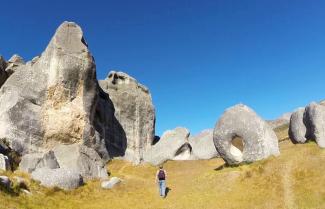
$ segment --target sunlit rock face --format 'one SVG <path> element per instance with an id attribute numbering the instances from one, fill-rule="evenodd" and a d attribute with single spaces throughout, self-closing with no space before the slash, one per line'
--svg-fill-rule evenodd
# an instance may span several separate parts
<path id="1" fill-rule="evenodd" d="M 64 22 L 59 26 L 47 47 L 40 57 L 36 57 L 31 61 L 21 65 L 7 80 L 0 89 L 0 138 L 7 138 L 13 148 L 22 153 L 33 151 L 38 151 L 41 149 L 51 147 L 58 143 L 63 143 L 67 144 L 87 142 L 89 146 L 100 147 L 96 144 L 101 140 L 96 140 L 96 131 L 93 126 L 94 114 L 98 99 L 98 86 L 96 78 L 95 63 L 84 39 L 81 28 L 76 24 L 72 22 Z M 13 63 L 19 59 L 16 56 Z M 105 143 L 102 139 L 101 143 Z"/>
<path id="2" fill-rule="evenodd" d="M 239 104 L 226 110 L 215 126 L 213 136 L 215 146 L 218 152 L 225 161 L 229 164 L 238 164 L 244 162 L 252 162 L 266 158 L 272 155 L 280 155 L 278 144 L 278 140 L 274 132 L 270 126 L 251 109 L 243 104 Z M 231 142 L 237 137 L 241 138 L 243 142 L 243 151 L 236 148 Z"/>
<path id="3" fill-rule="evenodd" d="M 127 73 L 111 71 L 106 79 L 99 81 L 101 87 L 109 96 L 114 106 L 115 112 L 114 131 L 122 128 L 123 132 L 119 131 L 111 137 L 113 141 L 119 142 L 124 141 L 124 154 L 121 155 L 127 160 L 139 164 L 143 159 L 144 152 L 151 147 L 155 134 L 155 110 L 150 93 L 147 87 L 137 82 L 137 80 L 126 74 Z"/>

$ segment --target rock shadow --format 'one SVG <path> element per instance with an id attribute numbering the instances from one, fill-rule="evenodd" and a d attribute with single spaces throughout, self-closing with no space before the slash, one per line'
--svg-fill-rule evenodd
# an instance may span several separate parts
<path id="1" fill-rule="evenodd" d="M 108 94 L 99 87 L 99 92 L 94 121 L 94 125 L 96 133 L 96 138 L 98 138 L 102 141 L 103 139 L 105 143 L 105 148 L 108 153 L 108 158 L 110 159 L 116 157 L 120 157 L 124 156 L 127 146 L 127 139 L 126 134 L 122 126 L 115 116 L 115 109 L 113 103 L 110 98 Z"/>

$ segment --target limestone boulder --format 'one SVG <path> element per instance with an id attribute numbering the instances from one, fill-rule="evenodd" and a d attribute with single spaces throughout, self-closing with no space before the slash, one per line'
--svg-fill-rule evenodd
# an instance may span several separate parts
<path id="1" fill-rule="evenodd" d="M 276 156 L 280 154 L 278 144 L 278 140 L 274 132 L 270 126 L 250 108 L 242 104 L 239 104 L 226 110 L 217 123 L 214 129 L 213 138 L 216 149 L 223 159 L 229 164 L 239 164 L 243 162 L 252 162 L 266 158 L 272 155 Z M 237 137 L 242 138 L 243 147 L 242 151 L 235 147 L 231 142 Z"/>
<path id="2" fill-rule="evenodd" d="M 304 123 L 304 118 L 305 108 L 299 108 L 291 115 L 289 129 L 289 136 L 291 140 L 295 143 L 305 143 L 307 139 L 306 138 L 307 131 L 306 127 Z"/>
<path id="3" fill-rule="evenodd" d="M 101 183 L 101 187 L 104 189 L 111 189 L 115 186 L 118 185 L 121 181 L 121 179 L 117 177 L 113 177 L 109 180 L 103 181 Z"/>
<path id="4" fill-rule="evenodd" d="M 274 120 L 270 120 L 266 122 L 271 126 L 271 128 L 275 129 L 282 126 L 287 125 L 290 123 L 290 120 L 292 113 L 290 112 L 282 114 L 282 115 L 278 118 Z"/>
<path id="5" fill-rule="evenodd" d="M 31 173 L 38 168 L 46 167 L 52 169 L 58 168 L 60 167 L 55 156 L 53 151 L 50 151 L 44 154 L 42 153 L 30 153 L 23 156 L 19 165 L 19 169 L 22 171 L 29 173 Z"/>
<path id="6" fill-rule="evenodd" d="M 163 163 L 168 160 L 187 160 L 191 159 L 191 151 L 192 149 L 188 141 L 188 138 L 190 134 L 189 130 L 182 127 L 178 127 L 173 130 L 169 130 L 163 133 L 163 134 L 159 141 L 146 152 L 144 156 L 144 161 L 153 165 L 159 165 Z"/>
<path id="7" fill-rule="evenodd" d="M 143 160 L 144 154 L 151 146 L 155 136 L 155 110 L 150 93 L 148 88 L 138 82 L 137 80 L 123 72 L 119 72 L 111 71 L 106 79 L 98 82 L 101 87 L 109 96 L 115 108 L 115 116 L 116 120 L 113 121 L 114 130 L 118 130 L 122 129 L 124 131 L 118 131 L 112 135 L 112 141 L 124 142 L 122 145 L 125 152 L 121 154 L 125 159 L 138 164 Z"/>
<path id="8" fill-rule="evenodd" d="M 83 179 L 80 174 L 70 169 L 62 168 L 52 169 L 45 167 L 41 168 L 39 168 L 32 172 L 32 178 L 37 181 L 40 181 L 41 185 L 45 186 L 46 187 L 58 187 L 62 189 L 68 190 L 77 188 L 83 184 Z"/>
<path id="9" fill-rule="evenodd" d="M 12 58 L 9 62 L 21 64 L 18 68 L 7 80 L 0 89 L 0 138 L 7 138 L 12 148 L 20 153 L 25 154 L 31 152 L 43 152 L 61 143 L 68 144 L 80 143 L 94 148 L 99 153 L 101 157 L 107 160 L 110 158 L 107 148 L 109 139 L 95 124 L 96 107 L 98 107 L 99 95 L 98 91 L 99 87 L 96 78 L 95 63 L 86 43 L 81 28 L 76 24 L 72 22 L 64 22 L 59 26 L 47 47 L 42 54 L 31 61 L 24 64 L 17 56 Z M 115 113 L 111 108 L 111 114 Z"/>
<path id="10" fill-rule="evenodd" d="M 307 138 L 314 139 L 317 143 L 319 147 L 324 148 L 325 148 L 325 106 L 317 104 L 318 103 L 313 102 L 306 107 L 305 113 L 306 115 L 305 122 L 307 129 Z"/>
<path id="11" fill-rule="evenodd" d="M 195 159 L 211 159 L 220 156 L 215 147 L 213 140 L 213 129 L 212 129 L 203 130 L 203 131 L 197 135 L 192 137 L 190 135 L 189 139 L 189 143 L 192 149 L 192 155 L 193 155 Z"/>
<path id="12" fill-rule="evenodd" d="M 53 150 L 56 158 L 60 167 L 60 168 L 64 168 L 75 172 L 80 174 L 85 180 L 97 178 L 101 178 L 104 179 L 108 177 L 106 166 L 104 162 L 95 150 L 86 146 L 77 144 L 73 144 L 71 145 L 57 145 Z"/>

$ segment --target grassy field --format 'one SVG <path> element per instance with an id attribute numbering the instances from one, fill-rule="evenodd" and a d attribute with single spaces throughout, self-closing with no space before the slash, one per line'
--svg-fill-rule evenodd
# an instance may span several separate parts
<path id="1" fill-rule="evenodd" d="M 219 209 L 281 209 L 325 209 L 325 150 L 320 148 L 313 142 L 301 145 L 293 145 L 290 141 L 286 140 L 280 143 L 281 155 L 251 164 L 234 167 L 225 167 L 223 159 L 216 159 L 201 161 L 174 161 L 165 163 L 165 168 L 169 174 L 167 184 L 169 191 L 166 199 L 160 198 L 154 179 L 156 168 L 148 165 L 134 166 L 123 161 L 115 160 L 108 164 L 109 170 L 113 176 L 121 177 L 124 181 L 112 190 L 101 190 L 99 181 L 93 181 L 73 191 L 64 191 L 57 189 L 46 189 L 39 186 L 36 182 L 30 181 L 26 174 L 18 174 L 28 179 L 32 195 L 21 194 L 17 196 L 0 192 L 0 208 L 10 209 L 17 208 L 38 208 L 91 209 L 117 209 L 121 208 L 130 209 Z M 6 173 L 12 176 L 12 173 Z"/>

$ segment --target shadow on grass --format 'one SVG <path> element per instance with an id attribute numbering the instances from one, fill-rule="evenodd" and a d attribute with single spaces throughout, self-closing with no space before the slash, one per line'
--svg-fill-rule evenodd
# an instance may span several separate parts
<path id="1" fill-rule="evenodd" d="M 171 190 L 170 186 L 169 188 L 168 186 L 165 191 L 165 196 L 166 198 Z"/>

